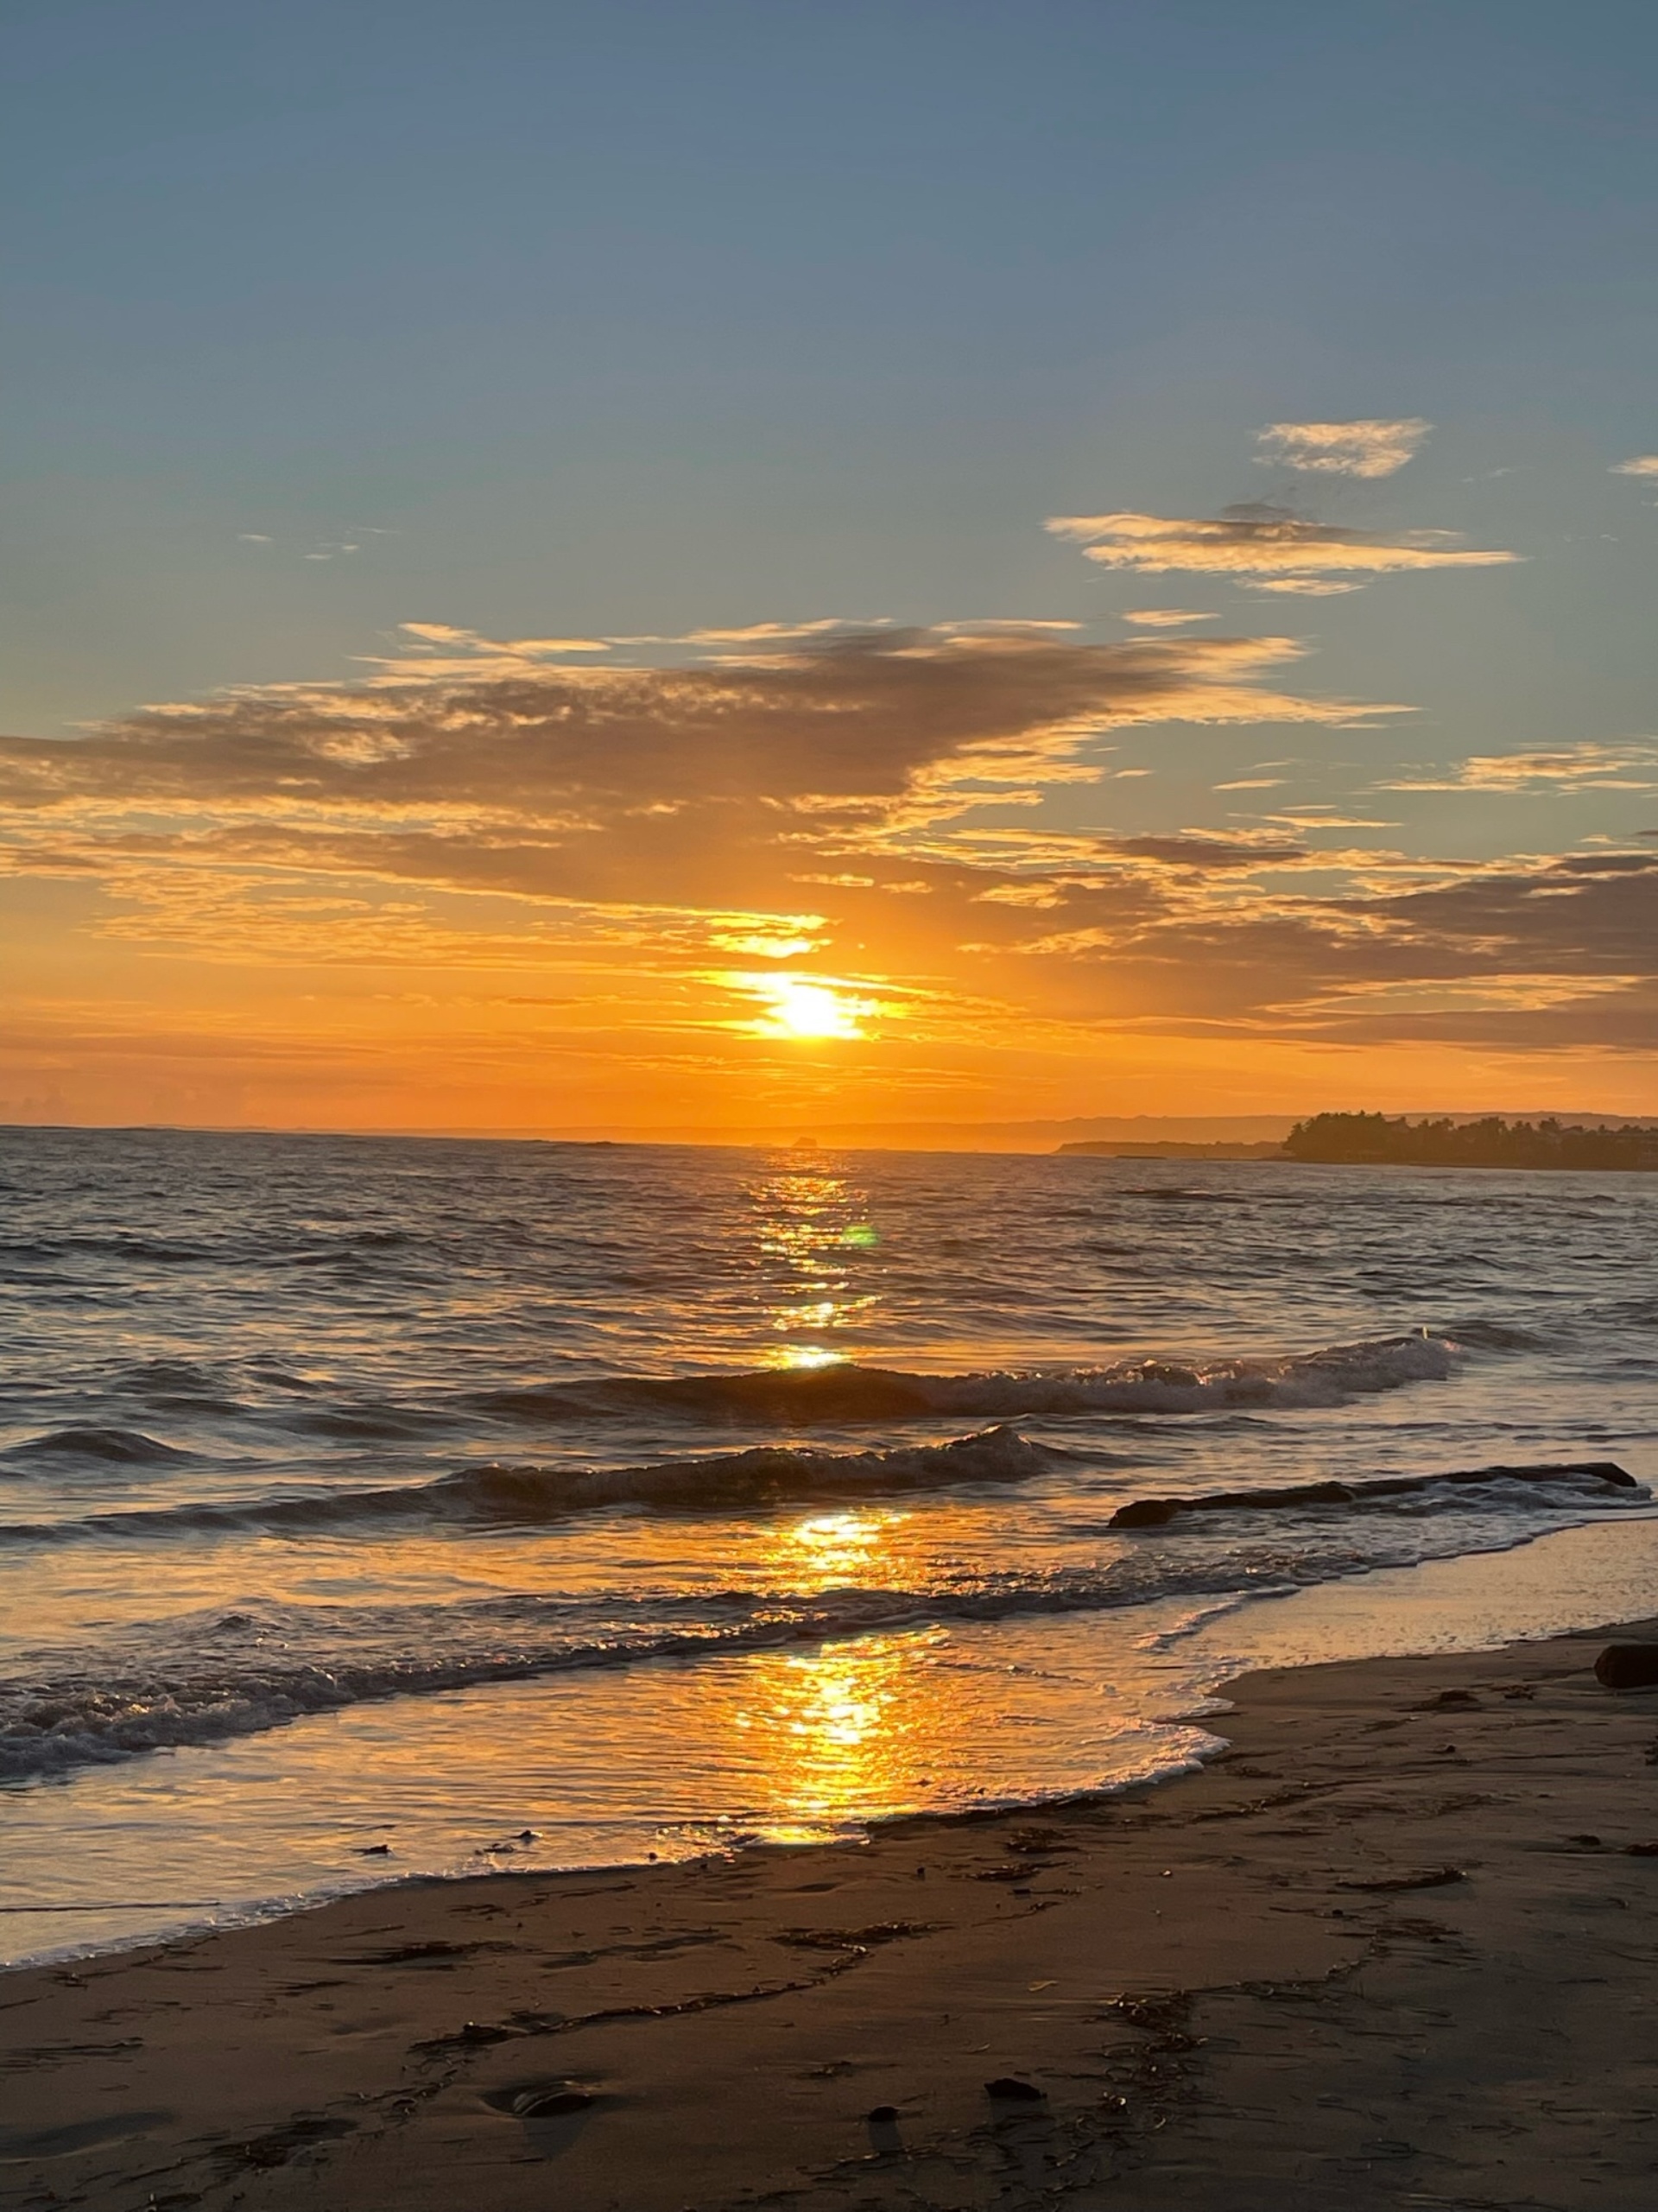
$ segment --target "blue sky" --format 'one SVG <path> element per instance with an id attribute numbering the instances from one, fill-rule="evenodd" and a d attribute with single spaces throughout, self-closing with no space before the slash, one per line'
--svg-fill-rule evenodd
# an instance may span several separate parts
<path id="1" fill-rule="evenodd" d="M 8 10 L 10 396 L 6 724 L 32 730 L 219 682 L 322 674 L 398 619 L 666 631 L 767 615 L 1095 612 L 1106 594 L 1039 534 L 1045 513 L 1105 504 L 1198 512 L 1253 492 L 1250 437 L 1278 418 L 1418 414 L 1441 426 L 1410 484 L 1411 518 L 1518 542 L 1544 570 L 1442 600 L 1424 658 L 1464 715 L 1546 717 L 1562 683 L 1459 675 L 1459 653 L 1514 661 L 1546 605 L 1586 628 L 1604 727 L 1641 715 L 1642 563 L 1596 550 L 1603 529 L 1645 553 L 1654 518 L 1605 468 L 1654 442 L 1656 16 L 1642 5 L 978 4 L 378 5 L 73 4 Z M 1325 645 L 1359 677 L 1398 652 L 1372 601 Z M 371 528 L 399 533 L 326 564 L 301 558 Z"/>
<path id="2" fill-rule="evenodd" d="M 1637 4 L 1326 4 L 927 0 L 573 4 L 60 1 L 9 6 L 3 22 L 7 456 L 0 547 L 0 732 L 57 740 L 153 701 L 205 701 L 225 688 L 353 681 L 423 622 L 502 637 L 683 638 L 701 628 L 825 620 L 930 625 L 998 617 L 1077 622 L 1089 641 L 1133 637 L 1123 614 L 1173 605 L 1212 618 L 1216 635 L 1300 640 L 1295 690 L 1408 708 L 1318 738 L 1265 712 L 1251 731 L 1172 722 L 1121 741 L 1107 826 L 1119 833 L 1268 832 L 1281 804 L 1385 822 L 1389 850 L 1457 860 L 1568 854 L 1653 827 L 1652 740 L 1650 606 L 1658 483 L 1612 471 L 1656 449 L 1654 143 L 1658 15 Z M 1343 596 L 1272 596 L 1222 574 L 1125 573 L 1042 527 L 1054 516 L 1206 517 L 1260 501 L 1370 542 L 1443 530 L 1510 562 L 1384 575 Z M 1408 465 L 1370 477 L 1261 466 L 1262 426 L 1359 419 L 1431 423 Z M 1048 790 L 1042 822 L 1102 825 L 1098 789 Z M 1570 773 L 1459 769 L 1593 745 Z M 1275 797 L 1225 789 L 1290 757 Z M 679 647 L 626 649 L 657 666 Z"/>

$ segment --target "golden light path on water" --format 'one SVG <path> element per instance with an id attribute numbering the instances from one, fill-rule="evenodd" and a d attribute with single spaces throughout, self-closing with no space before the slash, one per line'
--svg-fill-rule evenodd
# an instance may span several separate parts
<path id="1" fill-rule="evenodd" d="M 877 1302 L 874 1292 L 854 1294 L 845 1263 L 849 1251 L 868 1251 L 879 1242 L 876 1227 L 860 1214 L 846 1177 L 825 1169 L 793 1164 L 765 1179 L 756 1189 L 756 1239 L 763 1258 L 778 1270 L 769 1311 L 772 1329 L 786 1340 L 776 1347 L 771 1364 L 791 1367 L 820 1366 L 849 1357 L 848 1353 L 819 1341 L 832 1333 L 846 1331 L 872 1314 Z"/>
<path id="2" fill-rule="evenodd" d="M 906 1771 L 933 1739 L 938 1721 L 933 1669 L 921 1664 L 928 1655 L 928 1638 L 913 1634 L 878 1637 L 794 1654 L 755 1684 L 763 1695 L 733 1708 L 730 1721 L 772 1776 L 783 1819 L 807 1833 L 857 1821 L 860 1805 L 914 1803 L 917 1777 Z M 777 1532 L 779 1580 L 793 1575 L 802 1590 L 822 1590 L 857 1581 L 866 1588 L 888 1580 L 881 1556 L 901 1514 L 849 1512 L 815 1516 Z"/>
<path id="3" fill-rule="evenodd" d="M 952 1741 L 963 1727 L 984 1726 L 975 1699 L 965 1695 L 949 1634 L 939 1629 L 857 1638 L 720 1673 L 708 1722 L 737 1738 L 738 1762 L 755 1774 L 770 1803 L 773 1833 L 801 1841 L 925 1803 L 941 1773 L 972 1771 L 971 1735 Z M 770 1315 L 779 1338 L 773 1364 L 791 1368 L 826 1367 L 856 1355 L 824 1340 L 870 1325 L 878 1302 L 874 1291 L 853 1292 L 847 1255 L 877 1246 L 879 1233 L 846 1176 L 797 1155 L 755 1189 L 760 1252 L 785 1271 Z M 889 1508 L 819 1512 L 766 1532 L 764 1577 L 773 1587 L 811 1594 L 840 1587 L 902 1588 L 918 1565 L 904 1534 L 911 1514 Z"/>
<path id="4" fill-rule="evenodd" d="M 776 1831 L 782 1840 L 799 1840 L 851 1827 L 876 1811 L 895 1812 L 921 1803 L 929 1769 L 940 1765 L 939 1732 L 948 1709 L 935 1669 L 929 1663 L 944 1639 L 938 1632 L 886 1636 L 794 1654 L 744 1688 L 763 1693 L 730 1706 L 729 1726 L 742 1741 L 741 1756 L 769 1776 Z"/>

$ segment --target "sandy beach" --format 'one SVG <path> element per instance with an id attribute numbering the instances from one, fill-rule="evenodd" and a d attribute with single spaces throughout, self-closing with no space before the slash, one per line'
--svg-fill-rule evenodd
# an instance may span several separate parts
<path id="1" fill-rule="evenodd" d="M 1658 1947 L 1658 1753 L 1653 1697 L 1603 1691 L 1591 1671 L 1605 1632 L 1466 1656 L 1354 1663 L 1254 1675 L 1232 1686 L 1227 1752 L 1196 1776 L 1125 1797 L 1030 1814 L 888 1826 L 867 1844 L 560 1877 L 503 1875 L 371 1892 L 269 1924 L 0 1977 L 0 2194 L 8 2205 L 130 2212 L 187 2205 L 487 2212 L 717 2212 L 737 2206 L 1260 2208 L 1357 2205 L 1647 2206 L 1657 2139 L 1649 2034 Z"/>

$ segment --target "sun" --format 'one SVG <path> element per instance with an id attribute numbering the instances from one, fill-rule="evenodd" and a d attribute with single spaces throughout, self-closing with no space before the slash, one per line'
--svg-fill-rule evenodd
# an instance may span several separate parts
<path id="1" fill-rule="evenodd" d="M 771 1019 L 774 1028 L 784 1034 L 800 1038 L 848 1038 L 860 1036 L 854 1007 L 827 985 L 788 978 L 779 979 L 773 998 Z"/>
<path id="2" fill-rule="evenodd" d="M 856 1039 L 864 1036 L 858 1019 L 876 1011 L 874 1002 L 849 995 L 830 983 L 785 975 L 753 978 L 748 986 L 767 1003 L 765 1014 L 752 1025 L 760 1035 L 803 1041 Z"/>

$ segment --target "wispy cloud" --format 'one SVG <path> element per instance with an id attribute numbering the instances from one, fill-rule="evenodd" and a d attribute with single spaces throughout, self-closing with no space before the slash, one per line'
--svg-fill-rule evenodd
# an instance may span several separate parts
<path id="1" fill-rule="evenodd" d="M 578 637 L 530 637 L 505 640 L 494 639 L 473 631 L 439 623 L 405 621 L 397 625 L 403 638 L 414 641 L 414 651 L 434 646 L 446 646 L 467 657 L 460 665 L 476 674 L 479 660 L 535 662 L 544 657 L 575 654 L 609 653 L 616 641 Z M 423 657 L 415 666 L 416 675 L 429 675 L 433 670 L 430 660 Z M 377 664 L 391 669 L 403 664 L 400 658 L 381 657 Z"/>
<path id="2" fill-rule="evenodd" d="M 1585 743 L 1556 750 L 1491 756 L 1475 755 L 1445 770 L 1398 776 L 1374 788 L 1406 791 L 1475 791 L 1485 793 L 1570 792 L 1602 790 L 1658 791 L 1658 741 L 1644 740 L 1623 745 Z"/>
<path id="3" fill-rule="evenodd" d="M 1056 636 L 1079 631 L 1085 626 L 1076 619 L 1019 617 L 995 617 L 970 618 L 936 624 L 940 635 L 966 635 Z"/>
<path id="4" fill-rule="evenodd" d="M 1257 502 L 1229 507 L 1214 518 L 1169 518 L 1130 511 L 1050 518 L 1046 526 L 1052 534 L 1083 545 L 1086 557 L 1111 569 L 1143 574 L 1187 573 L 1224 575 L 1255 589 L 1314 595 L 1351 591 L 1380 574 L 1509 565 L 1521 557 L 1508 550 L 1466 548 L 1456 534 L 1440 530 L 1417 530 L 1389 535 L 1311 522 L 1285 509 Z"/>
<path id="5" fill-rule="evenodd" d="M 1646 479 L 1658 479 L 1658 454 L 1641 454 L 1613 465 L 1609 472 Z"/>
<path id="6" fill-rule="evenodd" d="M 1149 608 L 1126 612 L 1122 618 L 1125 623 L 1136 627 L 1157 630 L 1173 630 L 1218 619 L 1213 613 L 1180 608 Z"/>
<path id="7" fill-rule="evenodd" d="M 845 626 L 840 618 L 828 618 L 793 624 L 769 621 L 728 628 L 712 627 L 693 631 L 672 642 L 693 644 L 763 644 L 807 639 L 835 631 Z"/>
<path id="8" fill-rule="evenodd" d="M 1372 479 L 1388 477 L 1407 464 L 1416 453 L 1433 426 L 1423 418 L 1370 418 L 1338 421 L 1279 422 L 1269 425 L 1257 435 L 1258 460 L 1262 465 L 1285 465 L 1297 471 Z"/>

